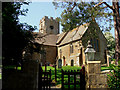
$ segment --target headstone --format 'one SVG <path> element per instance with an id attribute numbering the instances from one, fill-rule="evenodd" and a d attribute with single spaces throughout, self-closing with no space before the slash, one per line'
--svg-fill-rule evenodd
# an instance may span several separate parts
<path id="1" fill-rule="evenodd" d="M 58 61 L 58 68 L 62 68 L 62 60 L 60 58 Z"/>

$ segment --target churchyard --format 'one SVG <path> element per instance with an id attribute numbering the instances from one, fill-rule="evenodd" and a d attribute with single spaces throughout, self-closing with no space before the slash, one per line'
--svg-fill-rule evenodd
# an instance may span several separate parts
<path id="1" fill-rule="evenodd" d="M 61 83 L 62 78 L 61 75 L 62 77 L 61 69 L 65 70 L 63 71 L 68 71 L 75 70 L 76 71 L 81 69 L 81 66 L 77 67 L 78 66 L 62 66 L 62 68 L 58 68 L 56 69 L 57 71 L 57 83 L 55 80 L 55 67 L 47 66 L 47 70 L 48 72 L 51 68 L 51 72 L 52 76 L 51 74 L 52 84 L 53 82 L 56 87 L 57 88 L 61 88 L 62 81 Z M 110 70 L 110 67 L 106 66 L 101 66 L 101 71 Z M 65 82 L 69 81 L 68 80 L 68 76 L 66 74 L 65 78 Z M 43 71 L 45 71 L 45 66 L 42 66 Z M 75 86 L 71 85 L 70 88 L 73 88 Z M 68 88 L 68 85 L 65 85 L 65 88 Z M 74 78 L 73 76 L 71 79 L 71 82 Z M 79 88 L 79 86 L 76 87 Z"/>
<path id="2" fill-rule="evenodd" d="M 62 66 L 62 68 L 56 68 L 56 71 L 57 81 L 55 81 L 55 67 L 53 66 L 47 66 L 46 65 L 47 69 L 46 71 L 52 70 L 51 71 L 51 77 L 52 81 L 51 86 L 57 88 L 61 88 L 62 84 L 61 79 L 62 81 L 62 74 L 61 69 L 65 70 L 63 71 L 68 71 L 75 70 L 75 71 L 79 70 L 80 72 L 81 66 L 77 67 L 79 66 Z M 7 66 L 3 68 L 8 69 L 14 70 L 13 69 L 15 70 L 17 68 L 14 66 Z M 109 70 L 109 67 L 105 66 L 101 66 L 101 71 Z M 68 82 L 68 77 L 66 74 L 64 77 L 65 82 Z M 17 71 L 21 71 L 21 66 L 18 66 L 17 69 Z M 42 69 L 44 73 L 45 71 L 45 66 L 42 66 Z M 70 85 L 70 88 L 74 88 L 74 86 L 72 85 Z M 68 88 L 68 85 L 63 86 L 66 88 Z M 81 86 L 78 85 L 75 87 L 79 88 Z M 71 82 L 74 78 L 73 76 L 71 79 Z M 0 78 L 2 78 L 1 74 L 0 73 Z"/>
<path id="3" fill-rule="evenodd" d="M 35 87 L 37 90 L 42 90 L 37 88 L 39 87 L 37 86 L 41 85 L 38 83 L 39 79 L 39 74 L 40 76 L 39 71 L 40 71 L 42 75 L 42 72 L 47 72 L 51 70 L 51 79 L 50 88 L 57 88 L 61 89 L 62 87 L 62 69 L 66 72 L 73 72 L 73 73 L 81 70 L 81 66 L 77 67 L 79 66 L 63 66 L 60 68 L 57 67 L 56 70 L 56 75 L 57 79 L 55 79 L 55 69 L 54 65 L 50 66 L 51 65 L 47 66 L 46 71 L 45 70 L 45 66 L 42 66 L 42 70 L 44 71 L 41 72 L 39 67 L 37 66 L 41 65 L 37 63 L 39 62 L 32 61 L 29 61 L 25 62 L 23 67 L 19 66 L 17 68 L 14 66 L 10 66 L 4 67 L 4 68 L 3 72 L 4 71 L 2 75 L 2 81 L 4 78 L 3 87 L 6 88 L 10 88 L 10 87 L 15 89 L 17 90 L 19 88 L 23 90 L 26 88 L 31 88 L 31 90 L 34 90 Z M 113 70 L 110 67 L 103 65 L 100 66 L 100 69 L 99 68 L 98 69 L 99 65 L 95 64 L 91 66 L 92 72 L 91 71 L 89 67 L 88 75 L 90 76 L 89 81 L 93 80 L 92 81 L 90 84 L 93 84 L 90 86 L 96 86 L 94 87 L 89 87 L 92 88 L 109 88 L 107 83 L 109 82 L 106 82 L 106 78 L 107 74 L 106 71 L 111 70 Z M 74 76 L 72 75 L 64 75 L 64 82 L 69 84 L 71 84 L 67 82 L 69 81 L 72 82 L 74 81 Z M 64 85 L 64 88 L 69 88 L 69 87 L 70 86 L 70 88 L 75 88 L 73 87 L 76 86 L 76 89 L 80 88 L 80 85 L 69 85 Z M 80 77 L 76 75 L 76 79 L 77 83 L 79 83 Z M 96 68 L 94 70 L 92 67 L 93 66 Z M 21 82 L 25 82 L 27 84 L 25 84 Z M 103 87 L 105 83 L 105 85 L 107 86 Z M 93 73 L 94 74 L 91 74 L 89 73 Z M 115 80 L 112 81 L 116 82 Z M 113 80 L 115 78 L 114 76 Z M 98 83 L 98 85 L 95 84 Z M 110 66 L 112 65 L 111 63 Z M 89 64 L 91 64 L 90 62 Z M 117 69 L 116 71 L 118 71 Z M 87 71 L 87 68 L 86 69 Z M 8 74 L 5 74 L 6 73 Z M 9 83 L 10 82 L 12 83 Z"/>

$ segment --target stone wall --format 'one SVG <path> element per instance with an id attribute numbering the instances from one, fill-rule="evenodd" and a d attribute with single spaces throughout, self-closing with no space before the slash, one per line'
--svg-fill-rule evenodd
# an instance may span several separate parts
<path id="1" fill-rule="evenodd" d="M 86 66 L 88 78 L 86 87 L 88 88 L 92 88 L 90 89 L 95 88 L 103 88 L 107 89 L 107 74 L 106 73 L 102 73 L 101 70 L 101 61 L 87 61 L 87 65 Z"/>
<path id="2" fill-rule="evenodd" d="M 63 57 L 64 55 L 65 59 L 67 65 L 71 65 L 71 60 L 74 60 L 74 66 L 79 66 L 79 64 L 81 57 L 80 59 L 81 50 L 80 41 L 75 41 L 77 42 L 72 42 L 73 48 L 73 53 L 70 53 L 70 45 L 72 44 L 68 44 L 63 46 L 58 47 L 58 59 L 62 59 L 62 63 L 63 61 Z M 82 57 L 81 55 L 83 62 L 83 64 L 85 64 L 85 60 L 84 47 L 82 50 Z M 61 54 L 60 52 L 61 49 Z M 63 66 L 63 63 L 62 64 Z"/>
<path id="3" fill-rule="evenodd" d="M 45 58 L 47 63 L 48 62 L 52 64 L 54 64 L 57 56 L 57 47 L 56 46 L 52 46 L 44 45 L 45 50 L 46 54 L 46 55 L 41 54 L 36 52 L 33 52 L 32 56 L 32 60 L 40 60 L 38 61 L 42 62 L 43 65 L 45 62 Z"/>
<path id="4" fill-rule="evenodd" d="M 86 49 L 86 48 L 88 44 L 87 42 L 89 42 L 87 41 L 91 39 L 89 38 L 93 38 L 98 39 L 99 45 L 98 44 L 99 50 L 99 52 L 96 52 L 95 55 L 95 60 L 97 61 L 101 61 L 102 64 L 106 63 L 105 62 L 105 51 L 107 48 L 107 41 L 104 35 L 103 35 L 101 30 L 97 27 L 96 26 L 98 25 L 92 25 L 92 29 L 90 26 L 87 31 L 82 38 L 82 43 L 84 48 Z M 91 34 L 90 35 L 90 33 L 91 33 Z"/>
<path id="5" fill-rule="evenodd" d="M 52 18 L 54 17 L 49 18 L 46 16 L 44 17 L 40 20 L 39 28 L 39 32 L 44 33 L 51 34 L 55 34 L 55 35 L 59 34 L 59 22 L 55 21 L 57 20 Z M 52 29 L 49 27 L 54 27 Z"/>
<path id="6" fill-rule="evenodd" d="M 57 55 L 57 47 L 55 46 L 44 46 L 46 49 L 46 61 L 52 64 L 55 64 L 55 62 Z"/>

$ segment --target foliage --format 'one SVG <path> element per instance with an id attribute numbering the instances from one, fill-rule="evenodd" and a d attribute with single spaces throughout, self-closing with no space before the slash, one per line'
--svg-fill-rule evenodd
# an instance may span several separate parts
<path id="1" fill-rule="evenodd" d="M 53 3 L 55 7 L 60 7 L 64 8 L 64 9 L 61 15 L 61 24 L 63 27 L 63 31 L 67 31 L 71 30 L 76 27 L 88 22 L 92 22 L 95 19 L 99 25 L 99 26 L 103 27 L 100 29 L 104 30 L 107 29 L 105 30 L 109 30 L 113 27 L 112 26 L 110 22 L 110 26 L 109 24 L 108 27 L 104 27 L 106 26 L 104 25 L 106 22 L 105 23 L 103 19 L 107 20 L 107 23 L 109 20 L 111 23 L 112 20 L 113 19 L 109 19 L 107 18 L 111 18 L 112 13 L 111 12 L 111 11 L 107 9 L 109 8 L 104 8 L 104 5 L 99 6 L 96 8 L 93 7 L 99 2 L 58 2 L 60 3 L 55 2 Z M 102 15 L 102 19 L 101 17 Z"/>
<path id="2" fill-rule="evenodd" d="M 113 70 L 113 72 L 111 71 L 110 75 L 109 73 L 108 76 L 108 85 L 110 88 L 114 88 L 119 89 L 120 88 L 120 61 L 118 61 L 119 64 L 117 65 L 112 64 L 110 65 L 110 69 Z"/>
<path id="3" fill-rule="evenodd" d="M 108 54 L 113 57 L 115 53 L 115 39 L 110 32 L 105 32 L 104 34 L 107 40 L 107 46 Z"/>
<path id="4" fill-rule="evenodd" d="M 63 19 L 63 24 L 62 22 L 64 29 L 63 27 L 63 31 L 67 31 L 72 29 L 71 28 L 69 25 L 66 24 L 69 24 L 73 26 L 72 28 L 74 28 L 74 24 L 70 24 L 75 21 L 76 23 L 76 20 L 81 20 L 78 22 L 82 21 L 84 25 L 84 20 L 81 19 L 84 18 L 85 18 L 85 22 L 87 22 L 87 20 L 91 19 L 90 22 L 95 20 L 96 22 L 97 20 L 98 25 L 101 26 L 101 29 L 106 30 L 111 30 L 111 29 L 113 26 L 111 22 L 114 21 L 115 38 L 115 44 L 116 42 L 115 51 L 115 56 L 116 62 L 115 62 L 117 65 L 119 58 L 120 60 L 120 54 L 119 50 L 120 46 L 119 41 L 120 43 L 120 32 L 119 34 L 120 30 L 120 24 L 119 26 L 120 20 L 120 12 L 119 14 L 120 9 L 119 4 L 120 4 L 117 0 L 116 2 L 113 1 L 109 3 L 110 2 L 105 2 L 101 1 L 97 2 L 79 2 L 79 0 L 76 0 L 76 2 L 73 0 L 70 2 L 66 2 L 66 0 L 62 0 L 65 2 L 55 2 L 53 3 L 55 7 L 60 7 L 64 8 L 64 12 L 63 12 L 64 14 L 62 15 Z M 79 18 L 75 20 L 76 19 L 72 17 L 80 17 L 78 16 L 83 16 L 83 17 L 79 19 Z M 88 3 L 88 5 L 87 7 L 84 5 L 87 5 L 84 3 Z M 77 14 L 73 14 L 76 13 L 75 10 L 76 12 L 77 10 Z M 80 7 L 80 8 L 78 7 L 79 5 Z M 86 8 L 89 7 L 91 8 Z M 88 11 L 86 12 L 83 11 Z M 112 3 L 112 7 L 111 5 Z M 103 19 L 103 23 L 102 21 Z M 77 16 L 74 16 L 75 15 Z M 79 23 L 78 24 L 79 26 Z"/>
<path id="5" fill-rule="evenodd" d="M 16 69 L 17 67 L 17 70 L 21 70 L 21 67 L 19 65 L 18 67 L 9 65 L 10 66 L 6 66 L 2 68 L 5 69 Z"/>
<path id="6" fill-rule="evenodd" d="M 109 70 L 109 67 L 106 67 L 102 66 L 101 69 L 102 70 L 100 71 Z"/>
<path id="7" fill-rule="evenodd" d="M 0 79 L 2 79 L 2 74 L 0 74 Z"/>
<path id="8" fill-rule="evenodd" d="M 2 45 L 3 43 L 2 47 L 3 46 L 2 52 L 3 62 L 4 66 L 6 64 L 10 64 L 12 62 L 16 62 L 13 64 L 15 64 L 19 61 L 20 61 L 22 56 L 22 52 L 24 48 L 28 43 L 32 39 L 33 39 L 31 32 L 32 31 L 36 29 L 36 27 L 33 27 L 25 23 L 20 23 L 19 20 L 18 16 L 20 15 L 24 15 L 25 16 L 28 10 L 29 9 L 25 9 L 21 10 L 21 6 L 24 4 L 30 5 L 28 4 L 30 3 L 24 2 L 3 2 L 2 5 L 2 34 L 3 38 L 2 38 L 3 40 Z"/>

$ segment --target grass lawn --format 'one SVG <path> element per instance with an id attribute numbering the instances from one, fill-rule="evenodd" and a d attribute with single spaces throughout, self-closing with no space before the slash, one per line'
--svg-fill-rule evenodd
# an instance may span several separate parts
<path id="1" fill-rule="evenodd" d="M 2 79 L 2 75 L 0 73 L 0 79 Z"/>
<path id="2" fill-rule="evenodd" d="M 8 65 L 10 66 L 6 66 L 3 68 L 8 69 L 15 69 L 16 67 L 16 66 Z M 18 69 L 16 70 L 21 70 L 21 67 L 20 66 L 16 68 Z"/>
<path id="3" fill-rule="evenodd" d="M 60 84 L 62 83 L 61 80 L 62 82 L 61 77 L 62 72 L 61 74 L 61 69 L 58 69 L 57 67 L 57 80 L 56 85 L 60 86 Z M 66 71 L 71 70 L 80 70 L 81 68 L 82 67 L 72 66 L 62 66 L 63 71 L 64 70 L 68 70 Z M 50 70 L 51 68 L 51 74 L 52 72 L 51 78 L 54 83 L 55 81 L 55 68 L 50 66 L 47 66 L 47 70 Z M 3 67 L 6 69 L 15 69 L 15 66 L 5 66 L 7 67 Z M 101 66 L 101 71 L 106 70 L 110 69 L 108 68 L 110 67 Z M 68 82 L 68 75 L 63 76 L 66 78 L 64 78 L 65 82 Z M 42 67 L 43 71 L 45 71 L 45 67 L 43 65 Z M 21 67 L 17 67 L 17 70 L 21 70 Z M 71 81 L 73 81 L 74 77 L 71 77 Z M 71 84 L 70 88 L 74 88 L 73 84 L 72 86 Z M 68 88 L 67 84 L 66 86 L 65 84 L 65 88 Z M 0 75 L 0 80 L 2 77 L 0 73 Z M 77 85 L 76 87 L 78 87 Z"/>
<path id="4" fill-rule="evenodd" d="M 71 70 L 80 70 L 81 68 L 82 67 L 72 66 L 62 66 L 63 71 L 64 70 L 68 70 L 66 71 Z M 61 74 L 61 69 L 58 69 L 57 67 L 57 81 L 56 85 L 58 85 L 62 83 L 61 80 L 61 76 L 62 72 Z M 55 68 L 50 66 L 47 66 L 47 70 L 50 70 L 51 68 L 51 73 L 52 73 L 51 77 L 53 82 L 55 82 Z M 101 71 L 108 70 L 109 70 L 109 67 L 107 67 L 103 66 L 105 67 L 101 66 Z M 65 82 L 68 82 L 68 76 L 67 75 L 63 76 L 66 78 L 64 78 Z M 42 68 L 44 72 L 45 68 L 45 67 L 43 66 Z M 71 84 L 70 88 L 74 88 L 73 84 L 72 86 Z M 66 86 L 65 84 L 65 88 L 68 88 L 67 84 Z M 71 80 L 72 81 L 74 77 L 72 77 Z M 76 87 L 78 87 L 77 85 Z"/>
<path id="5" fill-rule="evenodd" d="M 80 70 L 81 68 L 82 67 L 72 66 L 62 66 L 63 71 L 64 70 L 68 70 L 66 71 L 71 70 Z M 51 78 L 54 83 L 55 81 L 55 68 L 50 66 L 47 66 L 47 70 L 50 70 L 51 68 L 51 74 L 52 72 Z M 56 85 L 58 85 L 62 83 L 61 80 L 61 76 L 62 72 L 61 74 L 61 69 L 58 69 L 57 67 L 57 81 Z M 64 75 L 64 78 L 65 82 L 68 82 L 68 75 Z M 43 71 L 45 71 L 45 67 L 44 66 L 42 67 Z M 73 81 L 74 77 L 71 77 L 71 81 Z M 72 86 L 71 84 L 70 88 L 74 88 L 73 84 Z M 68 88 L 68 85 L 65 85 L 65 88 Z M 78 87 L 78 86 L 77 85 L 77 87 Z"/>

